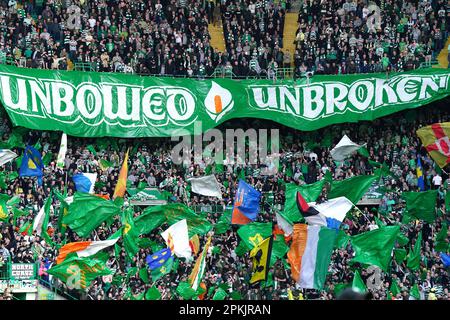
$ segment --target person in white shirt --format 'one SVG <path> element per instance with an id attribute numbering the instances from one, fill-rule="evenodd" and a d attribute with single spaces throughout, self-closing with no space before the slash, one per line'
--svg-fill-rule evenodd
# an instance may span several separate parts
<path id="1" fill-rule="evenodd" d="M 437 174 L 433 177 L 432 181 L 434 186 L 434 189 L 438 189 L 442 184 L 442 177 L 438 174 Z"/>

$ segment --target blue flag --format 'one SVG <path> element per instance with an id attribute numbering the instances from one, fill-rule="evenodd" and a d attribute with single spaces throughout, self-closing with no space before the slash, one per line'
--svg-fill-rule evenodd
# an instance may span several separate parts
<path id="1" fill-rule="evenodd" d="M 97 173 L 79 173 L 75 175 L 72 178 L 75 184 L 76 190 L 79 192 L 92 193 L 94 192 L 94 188 L 97 176 Z"/>
<path id="2" fill-rule="evenodd" d="M 261 196 L 261 193 L 248 184 L 242 180 L 239 180 L 238 188 L 236 192 L 235 199 L 232 216 L 231 224 L 246 224 L 252 221 L 256 220 L 257 216 L 259 212 L 259 204 Z"/>
<path id="3" fill-rule="evenodd" d="M 39 151 L 34 148 L 30 146 L 27 146 L 24 152 L 21 164 L 19 171 L 19 176 L 34 176 L 38 177 L 38 184 L 42 186 L 43 166 L 41 155 Z"/>
<path id="4" fill-rule="evenodd" d="M 152 270 L 159 268 L 164 265 L 167 260 L 172 256 L 172 251 L 168 248 L 166 248 L 146 257 L 146 261 L 151 271 Z"/>
<path id="5" fill-rule="evenodd" d="M 418 180 L 418 186 L 420 190 L 421 191 L 425 191 L 425 186 L 423 174 L 423 170 L 420 158 L 418 158 L 416 171 Z"/>
<path id="6" fill-rule="evenodd" d="M 443 263 L 445 268 L 449 267 L 450 265 L 450 256 L 446 254 L 441 252 L 440 255 L 441 260 Z"/>

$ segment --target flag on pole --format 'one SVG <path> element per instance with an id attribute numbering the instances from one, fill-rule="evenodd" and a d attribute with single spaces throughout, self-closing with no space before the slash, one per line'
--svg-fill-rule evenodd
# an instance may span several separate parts
<path id="1" fill-rule="evenodd" d="M 257 222 L 253 222 L 242 226 L 238 229 L 237 233 L 241 239 L 247 249 L 250 250 L 261 243 L 265 239 L 269 237 L 272 233 L 272 222 L 262 223 Z"/>
<path id="2" fill-rule="evenodd" d="M 374 265 L 380 267 L 383 271 L 387 272 L 391 259 L 391 254 L 393 250 L 395 242 L 400 231 L 400 226 L 387 226 L 353 236 L 350 239 L 355 255 L 351 262 L 357 262 L 368 265 Z"/>
<path id="3" fill-rule="evenodd" d="M 56 259 L 56 263 L 59 264 L 63 262 L 66 258 L 68 254 L 72 253 L 76 253 L 78 257 L 88 257 L 104 249 L 113 245 L 117 242 L 119 238 L 114 239 L 101 241 L 88 241 L 72 242 L 67 244 L 60 248 L 59 253 Z"/>
<path id="4" fill-rule="evenodd" d="M 183 219 L 172 225 L 161 234 L 161 235 L 166 242 L 168 246 L 174 254 L 178 257 L 187 258 L 185 259 L 190 259 L 192 255 L 192 251 L 189 244 L 188 227 L 186 219 Z"/>
<path id="5" fill-rule="evenodd" d="M 328 228 L 319 226 L 302 224 L 294 224 L 293 239 L 290 250 L 287 255 L 291 268 L 292 278 L 298 283 L 301 288 L 315 289 L 319 290 L 323 288 L 326 276 L 331 259 L 332 249 L 333 251 L 337 235 L 336 231 Z"/>
<path id="6" fill-rule="evenodd" d="M 442 252 L 441 251 L 440 256 L 441 260 L 444 265 L 445 268 L 448 268 L 450 265 L 450 257 L 449 255 Z"/>
<path id="7" fill-rule="evenodd" d="M 62 133 L 61 141 L 60 146 L 59 152 L 57 158 L 57 167 L 62 168 L 64 168 L 65 164 L 65 159 L 67 151 L 67 137 L 66 133 Z"/>
<path id="8" fill-rule="evenodd" d="M 425 191 L 425 185 L 423 173 L 423 169 L 420 157 L 418 157 L 417 162 L 417 166 L 416 170 L 418 181 L 418 186 L 420 190 L 421 191 Z"/>
<path id="9" fill-rule="evenodd" d="M 216 197 L 220 199 L 222 199 L 222 194 L 221 190 L 220 185 L 214 175 L 207 175 L 209 176 L 205 176 L 197 178 L 191 178 L 187 180 L 191 183 L 192 191 L 193 192 L 203 195 L 207 196 Z"/>
<path id="10" fill-rule="evenodd" d="M 308 204 L 299 192 L 297 194 L 297 202 L 298 208 L 308 224 L 311 225 L 327 226 L 329 228 L 335 229 L 337 230 L 344 219 L 348 211 L 353 207 L 353 203 L 345 197 L 340 197 L 332 199 L 320 204 L 313 206 L 309 206 Z"/>
<path id="11" fill-rule="evenodd" d="M 345 160 L 348 156 L 362 147 L 366 145 L 365 144 L 361 145 L 359 145 L 351 141 L 347 135 L 344 135 L 337 145 L 330 151 L 331 157 L 332 155 L 333 160 L 337 161 L 341 161 Z"/>
<path id="12" fill-rule="evenodd" d="M 420 231 L 417 238 L 415 245 L 414 246 L 414 250 L 411 246 L 409 253 L 407 261 L 407 267 L 412 270 L 415 271 L 419 269 L 421 260 L 421 255 L 422 235 L 422 231 Z"/>
<path id="13" fill-rule="evenodd" d="M 139 238 L 139 233 L 138 233 L 133 220 L 133 209 L 129 207 L 129 208 L 124 211 L 122 217 L 123 232 L 122 233 L 123 243 L 126 253 L 131 260 L 139 251 L 139 247 L 137 242 Z"/>
<path id="14" fill-rule="evenodd" d="M 4 194 L 0 194 L 0 220 L 6 221 L 9 217 L 9 211 L 7 207 L 7 203 L 9 199 L 9 196 Z"/>
<path id="15" fill-rule="evenodd" d="M 356 270 L 354 274 L 354 276 L 352 284 L 352 289 L 357 292 L 362 293 L 363 293 L 367 291 L 367 288 L 358 270 Z"/>
<path id="16" fill-rule="evenodd" d="M 285 236 L 289 236 L 292 234 L 293 230 L 293 226 L 287 221 L 277 212 L 276 214 L 276 218 L 277 224 L 281 230 L 283 230 Z"/>
<path id="17" fill-rule="evenodd" d="M 250 284 L 254 284 L 266 280 L 269 268 L 269 264 L 271 256 L 273 240 L 273 236 L 270 236 L 261 242 L 251 250 L 250 254 L 250 258 L 252 258 L 252 274 L 251 278 L 249 282 Z"/>
<path id="18" fill-rule="evenodd" d="M 50 216 L 51 196 L 50 194 L 36 216 L 34 220 L 32 229 L 34 232 L 35 230 L 37 235 L 41 236 L 43 234 L 41 233 L 47 234 L 47 229 L 49 221 Z"/>
<path id="19" fill-rule="evenodd" d="M 210 234 L 206 243 L 200 256 L 198 257 L 193 269 L 189 277 L 189 282 L 191 285 L 193 290 L 197 290 L 202 280 L 203 275 L 205 271 L 206 265 L 206 258 L 211 242 L 211 236 Z"/>
<path id="20" fill-rule="evenodd" d="M 117 197 L 123 197 L 126 191 L 126 187 L 128 174 L 128 159 L 129 149 L 128 149 L 125 155 L 125 157 L 121 168 L 116 186 L 114 191 L 113 198 L 114 199 Z"/>
<path id="21" fill-rule="evenodd" d="M 261 197 L 261 193 L 248 184 L 240 179 L 237 191 L 235 196 L 231 224 L 247 224 L 256 219 L 259 212 L 259 202 Z"/>
<path id="22" fill-rule="evenodd" d="M 11 161 L 17 157 L 18 155 L 14 152 L 8 149 L 0 149 L 0 166 L 1 166 Z"/>
<path id="23" fill-rule="evenodd" d="M 97 177 L 97 173 L 79 173 L 75 175 L 72 178 L 75 184 L 76 190 L 79 192 L 90 193 L 94 193 L 94 188 Z"/>
<path id="24" fill-rule="evenodd" d="M 38 184 L 42 186 L 43 166 L 42 160 L 40 152 L 31 146 L 27 146 L 24 152 L 19 171 L 19 176 L 36 176 L 38 179 Z"/>
<path id="25" fill-rule="evenodd" d="M 438 191 L 436 190 L 428 190 L 430 191 L 416 192 L 403 192 L 402 197 L 406 202 L 406 213 L 405 215 L 426 221 L 426 222 L 431 223 L 436 219 L 436 214 L 435 210 L 436 206 Z"/>
<path id="26" fill-rule="evenodd" d="M 152 270 L 157 269 L 164 265 L 168 259 L 172 256 L 172 252 L 169 248 L 165 248 L 146 257 L 146 262 L 151 271 Z"/>
<path id="27" fill-rule="evenodd" d="M 444 168 L 450 161 L 450 142 L 449 138 L 450 130 L 450 122 L 445 122 L 443 123 L 437 123 L 418 129 L 416 132 L 422 143 L 424 147 L 440 168 Z"/>
<path id="28" fill-rule="evenodd" d="M 350 200 L 352 203 L 356 205 L 374 182 L 380 179 L 380 175 L 359 175 L 340 181 L 331 181 L 331 189 L 328 193 L 328 198 L 331 199 L 341 197 L 343 196 Z"/>

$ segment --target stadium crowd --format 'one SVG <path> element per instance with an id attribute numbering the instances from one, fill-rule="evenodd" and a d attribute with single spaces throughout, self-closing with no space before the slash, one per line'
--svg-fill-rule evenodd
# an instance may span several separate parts
<path id="1" fill-rule="evenodd" d="M 196 77 L 211 76 L 218 67 L 225 74 L 241 77 L 256 76 L 273 78 L 280 67 L 294 67 L 297 78 L 309 71 L 325 74 L 363 73 L 411 70 L 419 67 L 421 62 L 430 62 L 443 47 L 448 36 L 449 24 L 449 7 L 445 0 L 396 1 L 392 0 L 370 2 L 345 0 L 333 1 L 326 0 L 300 1 L 300 6 L 294 53 L 284 49 L 283 34 L 285 13 L 291 8 L 292 1 L 245 0 L 202 1 L 170 0 L 148 1 L 113 0 L 37 1 L 0 0 L 0 61 L 7 61 L 22 66 L 47 69 L 73 69 L 75 63 L 88 70 Z M 211 47 L 208 23 L 223 23 L 226 50 L 222 53 Z"/>
<path id="2" fill-rule="evenodd" d="M 435 238 L 445 222 L 449 225 L 449 215 L 444 203 L 449 182 L 448 175 L 437 167 L 422 147 L 414 131 L 421 126 L 450 120 L 448 100 L 444 100 L 429 108 L 405 112 L 366 123 L 336 125 L 310 133 L 298 134 L 292 129 L 283 128 L 280 140 L 280 170 L 273 176 L 260 176 L 261 165 L 245 165 L 244 170 L 236 165 L 227 164 L 223 173 L 217 173 L 206 164 L 181 166 L 172 164 L 170 153 L 174 143 L 166 139 L 90 139 L 70 137 L 64 171 L 54 166 L 59 147 L 60 133 L 28 131 L 23 141 L 31 145 L 39 141 L 43 156 L 50 151 L 53 160 L 45 168 L 42 187 L 37 186 L 35 178 L 18 177 L 0 191 L 9 195 L 19 195 L 21 199 L 19 206 L 29 214 L 12 220 L 0 222 L 1 234 L 0 249 L 4 259 L 10 258 L 13 262 L 28 262 L 39 261 L 41 265 L 40 275 L 49 282 L 49 277 L 45 271 L 54 263 L 59 248 L 49 246 L 42 237 L 19 232 L 27 221 L 31 223 L 52 189 L 61 191 L 67 186 L 69 196 L 76 191 L 71 176 L 78 171 L 98 173 L 98 183 L 94 192 L 112 196 L 125 150 L 137 146 L 136 151 L 130 155 L 128 179 L 131 186 L 137 186 L 141 181 L 171 193 L 170 202 L 180 202 L 207 213 L 208 220 L 215 224 L 226 209 L 232 206 L 238 178 L 244 176 L 248 182 L 263 193 L 258 221 L 276 223 L 275 214 L 283 208 L 285 183 L 294 182 L 298 184 L 310 183 L 321 179 L 329 169 L 334 181 L 375 171 L 368 160 L 386 163 L 393 175 L 381 178 L 385 192 L 380 206 L 364 206 L 348 215 L 341 228 L 350 236 L 371 230 L 377 225 L 376 217 L 388 225 L 401 224 L 405 204 L 400 198 L 402 191 L 417 191 L 416 158 L 421 157 L 426 187 L 439 190 L 438 217 L 433 224 L 415 221 L 402 225 L 401 230 L 412 246 L 420 229 L 423 233 L 421 268 L 417 271 L 410 271 L 405 262 L 392 259 L 390 272 L 380 274 L 381 288 L 370 290 L 374 299 L 385 299 L 393 279 L 400 285 L 400 292 L 392 299 L 408 299 L 412 286 L 418 283 L 422 299 L 450 299 L 448 273 L 434 248 Z M 350 244 L 334 249 L 324 291 L 298 289 L 291 277 L 286 257 L 277 261 L 270 271 L 273 275 L 273 285 L 262 288 L 249 286 L 249 254 L 237 254 L 236 249 L 240 240 L 234 227 L 223 234 L 214 235 L 209 253 L 204 281 L 208 289 L 227 283 L 229 292 L 236 291 L 243 299 L 287 299 L 290 294 L 301 299 L 336 299 L 335 285 L 352 282 L 354 270 L 359 269 L 365 282 L 372 273 L 359 264 L 349 264 L 353 252 Z M 82 299 L 131 299 L 149 288 L 137 273 L 124 280 L 132 267 L 146 268 L 145 257 L 152 252 L 149 248 L 141 249 L 132 261 L 127 260 L 124 248 L 117 255 L 111 246 L 108 264 L 116 272 L 114 277 L 123 277 L 118 284 L 99 276 L 86 291 L 69 290 L 55 277 L 50 281 L 54 285 Z M 178 260 L 178 267 L 155 283 L 164 299 L 180 299 L 175 290 L 180 281 L 186 281 L 195 261 Z M 204 175 L 210 168 L 224 187 L 222 200 L 192 193 L 187 182 L 187 177 Z M 354 141 L 367 144 L 369 158 L 355 154 L 343 162 L 332 161 L 329 151 L 345 133 Z M 104 240 L 121 227 L 120 217 L 116 216 L 112 224 L 103 223 L 87 239 Z M 65 235 L 56 231 L 50 233 L 53 243 L 60 244 L 66 238 L 67 242 L 83 240 L 69 229 Z M 56 230 L 59 207 L 58 197 L 53 197 L 50 222 L 51 230 Z M 161 244 L 165 242 L 160 235 L 165 225 L 144 236 Z M 9 137 L 12 128 L 5 116 L 1 125 L 3 141 Z M 112 167 L 103 171 L 99 166 L 100 158 L 112 162 Z M 7 173 L 18 170 L 14 161 L 2 168 Z M 243 126 L 241 120 L 222 125 L 222 128 Z M 266 128 L 274 123 L 255 121 L 255 125 Z M 326 200 L 325 188 L 318 202 Z M 207 236 L 201 236 L 200 243 L 202 249 Z M 213 292 L 209 291 L 205 299 L 212 299 Z M 142 211 L 135 208 L 135 217 Z M 91 145 L 95 145 L 97 152 L 93 153 Z M 129 202 L 125 196 L 125 206 Z"/>

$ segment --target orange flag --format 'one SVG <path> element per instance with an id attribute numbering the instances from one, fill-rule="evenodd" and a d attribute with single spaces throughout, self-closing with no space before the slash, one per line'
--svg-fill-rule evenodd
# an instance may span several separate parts
<path id="1" fill-rule="evenodd" d="M 450 122 L 445 122 L 443 123 L 436 123 L 429 126 L 423 127 L 417 130 L 417 134 L 421 141 L 424 147 L 429 153 L 432 158 L 439 166 L 441 168 L 445 167 L 450 161 Z"/>
<path id="2" fill-rule="evenodd" d="M 301 261 L 305 250 L 307 237 L 307 224 L 293 224 L 293 231 L 292 236 L 293 240 L 289 251 L 287 254 L 288 260 L 290 264 L 292 277 L 298 283 L 301 267 Z"/>
<path id="3" fill-rule="evenodd" d="M 126 189 L 127 180 L 128 172 L 128 157 L 129 149 L 128 149 L 125 156 L 119 175 L 119 177 L 114 191 L 113 198 L 114 199 L 117 197 L 122 197 L 125 195 Z"/>

